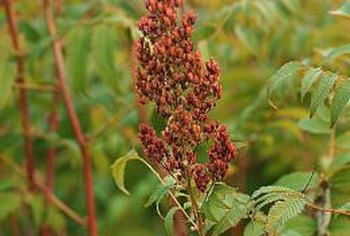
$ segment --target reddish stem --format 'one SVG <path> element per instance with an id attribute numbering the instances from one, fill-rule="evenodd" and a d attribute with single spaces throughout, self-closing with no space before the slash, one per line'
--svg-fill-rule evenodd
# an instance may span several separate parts
<path id="1" fill-rule="evenodd" d="M 24 133 L 24 147 L 25 157 L 27 176 L 29 184 L 29 189 L 33 190 L 34 170 L 33 143 L 30 125 L 30 115 L 27 97 L 27 92 L 25 88 L 20 86 L 19 89 L 19 105 L 21 113 L 21 120 L 22 126 Z M 17 84 L 22 85 L 25 83 L 25 58 L 20 45 L 19 39 L 16 22 L 17 21 L 16 17 L 11 0 L 4 0 L 5 12 L 8 24 L 8 28 L 12 43 L 13 48 L 16 53 L 17 58 L 16 62 L 17 66 Z"/>
<path id="2" fill-rule="evenodd" d="M 75 111 L 71 95 L 69 91 L 66 79 L 64 64 L 64 60 L 62 50 L 62 43 L 60 39 L 56 38 L 52 44 L 53 50 L 58 83 L 62 93 L 64 104 L 67 110 L 68 115 L 73 131 L 76 140 L 79 145 L 81 153 L 83 160 L 84 172 L 84 176 L 86 192 L 86 201 L 88 213 L 88 219 L 87 223 L 89 234 L 91 236 L 97 236 L 97 223 L 95 207 L 95 201 L 93 189 L 93 185 L 92 170 L 89 149 L 89 143 L 82 130 L 79 119 Z M 54 37 L 56 36 L 56 27 L 53 15 L 50 6 L 49 0 L 43 0 L 44 11 L 47 24 L 50 35 Z"/>

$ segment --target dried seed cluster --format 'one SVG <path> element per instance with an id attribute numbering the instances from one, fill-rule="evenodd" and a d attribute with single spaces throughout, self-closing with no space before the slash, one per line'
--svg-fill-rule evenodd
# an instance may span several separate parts
<path id="1" fill-rule="evenodd" d="M 138 26 L 143 35 L 135 44 L 134 52 L 139 64 L 136 74 L 136 89 L 140 102 L 144 104 L 151 102 L 155 103 L 157 111 L 161 116 L 167 120 L 167 124 L 162 134 L 162 138 L 158 137 L 152 128 L 144 124 L 140 125 L 140 138 L 145 155 L 156 163 L 160 164 L 170 172 L 178 175 L 180 179 L 184 179 L 193 177 L 199 189 L 204 192 L 209 182 L 221 180 L 224 176 L 227 170 L 229 162 L 236 157 L 236 148 L 230 140 L 226 127 L 209 119 L 208 112 L 215 106 L 216 102 L 221 96 L 222 89 L 219 81 L 220 69 L 214 60 L 203 63 L 200 52 L 195 50 L 191 37 L 193 33 L 193 27 L 196 21 L 196 16 L 193 12 L 189 12 L 180 14 L 178 10 L 182 0 L 146 0 L 145 2 L 148 14 L 140 19 Z M 204 164 L 196 162 L 195 146 L 210 139 L 214 139 L 213 144 L 208 151 L 209 162 Z"/>

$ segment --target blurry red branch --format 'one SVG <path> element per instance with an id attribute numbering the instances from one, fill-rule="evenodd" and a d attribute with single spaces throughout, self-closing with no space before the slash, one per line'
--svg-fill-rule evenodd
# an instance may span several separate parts
<path id="1" fill-rule="evenodd" d="M 21 120 L 22 126 L 24 133 L 24 147 L 26 167 L 27 175 L 29 182 L 30 189 L 32 188 L 34 177 L 34 165 L 33 146 L 33 142 L 31 133 L 30 120 L 30 115 L 27 97 L 27 92 L 25 88 L 21 86 L 25 81 L 25 58 L 20 45 L 19 39 L 16 22 L 17 21 L 16 17 L 11 0 L 5 0 L 4 2 L 5 10 L 8 26 L 9 33 L 11 38 L 13 48 L 16 54 L 17 72 L 17 83 L 19 85 L 19 105 L 21 113 Z"/>
<path id="2" fill-rule="evenodd" d="M 80 147 L 81 154 L 83 159 L 84 170 L 84 174 L 86 193 L 86 198 L 88 214 L 88 220 L 87 224 L 89 233 L 90 236 L 94 236 L 98 235 L 97 230 L 97 223 L 95 207 L 95 202 L 93 188 L 93 183 L 91 161 L 89 149 L 89 143 L 82 130 L 79 119 L 77 115 L 73 104 L 72 97 L 69 91 L 66 79 L 63 54 L 62 49 L 62 42 L 57 36 L 56 26 L 50 5 L 50 0 L 43 0 L 43 4 L 46 22 L 48 27 L 49 33 L 51 36 L 56 37 L 52 44 L 56 71 L 57 75 L 57 81 L 62 93 L 64 104 L 67 110 L 68 115 L 73 131 L 75 137 Z"/>

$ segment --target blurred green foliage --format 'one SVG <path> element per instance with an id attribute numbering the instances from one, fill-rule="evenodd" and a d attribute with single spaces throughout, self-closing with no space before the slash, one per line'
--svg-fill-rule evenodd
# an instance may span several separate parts
<path id="1" fill-rule="evenodd" d="M 319 66 L 343 75 L 350 76 L 349 53 L 350 34 L 347 7 L 340 8 L 343 1 L 319 0 L 212 0 L 208 1 L 188 0 L 185 7 L 195 10 L 199 16 L 194 39 L 205 57 L 214 57 L 222 68 L 223 97 L 211 116 L 229 125 L 233 141 L 244 142 L 248 145 L 240 150 L 238 161 L 234 162 L 226 181 L 246 193 L 251 193 L 260 186 L 273 183 L 282 176 L 293 171 L 308 171 L 322 168 L 322 157 L 326 155 L 328 142 L 327 108 L 320 108 L 312 122 L 307 119 L 310 94 L 305 94 L 305 103 L 300 103 L 296 86 L 287 83 L 277 96 L 279 109 L 275 110 L 267 103 L 265 86 L 270 76 L 286 62 L 298 60 L 315 67 Z M 100 235 L 136 236 L 165 235 L 164 229 L 154 207 L 145 209 L 144 205 L 158 184 L 156 178 L 139 163 L 131 163 L 126 174 L 127 188 L 133 194 L 127 197 L 115 187 L 109 168 L 116 157 L 125 155 L 132 148 L 138 149 L 137 131 L 140 120 L 147 118 L 156 128 L 162 121 L 154 114 L 151 106 L 147 107 L 145 118 L 132 91 L 133 87 L 132 69 L 135 65 L 132 56 L 132 44 L 139 34 L 135 24 L 144 11 L 142 0 L 66 0 L 62 12 L 56 12 L 59 35 L 63 40 L 68 79 L 75 105 L 84 130 L 92 140 L 91 149 L 93 159 L 94 181 Z M 45 170 L 46 148 L 53 146 L 58 149 L 55 182 L 55 194 L 80 214 L 85 215 L 85 202 L 80 153 L 73 136 L 67 115 L 62 104 L 52 104 L 52 94 L 46 89 L 54 84 L 55 73 L 50 45 L 53 39 L 49 37 L 39 1 L 16 1 L 16 9 L 18 13 L 20 37 L 26 54 L 26 79 L 29 89 L 30 112 L 35 142 L 35 158 L 39 174 L 43 177 Z M 23 176 L 14 173 L 13 166 L 0 161 L 0 235 L 8 235 L 11 230 L 11 218 L 16 217 L 23 230 L 32 229 L 35 236 L 42 222 L 50 224 L 54 230 L 67 232 L 67 235 L 83 235 L 85 231 L 53 207 L 46 207 L 44 199 L 40 195 L 27 192 Z M 16 103 L 18 92 L 16 88 L 14 55 L 7 32 L 6 21 L 2 7 L 0 13 L 0 158 L 17 165 L 23 162 L 22 133 L 19 110 Z M 348 108 L 340 117 L 336 142 L 340 155 L 348 157 L 350 147 L 349 130 L 350 113 Z M 331 177 L 336 179 L 334 188 L 341 192 L 334 195 L 334 203 L 338 206 L 350 199 L 349 189 L 344 188 L 344 173 L 338 173 Z M 60 128 L 58 133 L 48 133 L 47 116 L 54 106 L 59 108 Z M 31 206 L 25 209 L 25 213 L 19 213 L 22 200 Z"/>

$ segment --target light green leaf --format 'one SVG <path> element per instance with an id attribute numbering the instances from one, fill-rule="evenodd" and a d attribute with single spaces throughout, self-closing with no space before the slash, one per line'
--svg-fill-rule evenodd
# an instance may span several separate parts
<path id="1" fill-rule="evenodd" d="M 274 92 L 278 85 L 286 79 L 287 79 L 299 72 L 299 71 L 305 67 L 302 63 L 298 62 L 290 62 L 284 65 L 271 77 L 270 78 L 267 84 L 267 96 L 269 100 L 270 98 L 272 93 Z"/>
<path id="2" fill-rule="evenodd" d="M 273 184 L 275 185 L 288 187 L 294 190 L 299 192 L 303 191 L 307 184 L 309 183 L 309 188 L 313 188 L 317 186 L 319 178 L 317 173 L 309 172 L 296 172 L 289 174 L 282 177 Z"/>
<path id="3" fill-rule="evenodd" d="M 344 109 L 350 100 L 350 80 L 348 79 L 342 83 L 341 83 L 339 88 L 335 91 L 335 94 L 331 104 L 331 127 L 334 127 L 341 113 Z"/>
<path id="4" fill-rule="evenodd" d="M 83 92 L 87 85 L 87 74 L 88 58 L 90 53 L 91 35 L 91 31 L 86 28 L 78 28 L 73 31 L 69 36 L 67 47 L 67 68 L 69 73 L 69 77 L 72 84 L 73 89 L 76 91 Z"/>
<path id="5" fill-rule="evenodd" d="M 303 119 L 298 122 L 298 127 L 305 131 L 306 131 L 313 134 L 329 134 L 330 130 L 328 124 L 324 121 L 320 119 L 313 118 L 311 119 Z"/>
<path id="6" fill-rule="evenodd" d="M 0 221 L 2 221 L 6 219 L 10 214 L 14 213 L 18 210 L 19 210 L 21 202 L 21 198 L 19 194 L 20 193 L 10 192 L 1 192 L 0 195 Z"/>
<path id="7" fill-rule="evenodd" d="M 300 89 L 301 99 L 302 100 L 303 100 L 306 94 L 310 89 L 315 82 L 319 77 L 322 72 L 321 68 L 310 68 L 305 75 L 302 80 L 302 84 Z"/>
<path id="8" fill-rule="evenodd" d="M 331 60 L 345 54 L 349 54 L 350 52 L 350 44 L 347 44 L 340 46 L 336 48 L 334 48 L 328 51 L 325 59 L 327 60 Z"/>
<path id="9" fill-rule="evenodd" d="M 172 207 L 168 212 L 164 220 L 164 224 L 166 232 L 168 236 L 172 236 L 174 235 L 173 231 L 174 227 L 174 216 L 177 210 L 179 210 L 179 207 Z"/>
<path id="10" fill-rule="evenodd" d="M 111 166 L 111 170 L 115 181 L 119 189 L 128 195 L 130 194 L 125 187 L 124 180 L 124 174 L 127 162 L 128 162 L 132 160 L 139 160 L 143 162 L 143 161 L 138 155 L 136 151 L 132 150 L 128 153 L 128 154 L 124 156 L 117 159 Z"/>
<path id="11" fill-rule="evenodd" d="M 322 73 L 321 77 L 315 91 L 312 96 L 311 100 L 310 111 L 310 117 L 313 117 L 321 103 L 325 100 L 330 91 L 334 85 L 338 76 L 336 74 L 329 72 L 325 72 L 327 73 Z"/>
<path id="12" fill-rule="evenodd" d="M 339 9 L 332 11 L 330 11 L 330 14 L 338 16 L 347 17 L 345 18 L 350 18 L 350 2 L 347 1 L 343 3 Z"/>

